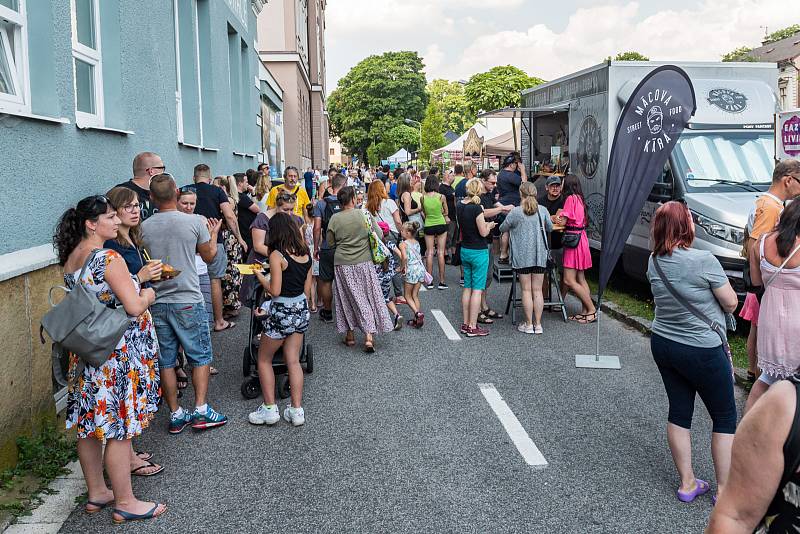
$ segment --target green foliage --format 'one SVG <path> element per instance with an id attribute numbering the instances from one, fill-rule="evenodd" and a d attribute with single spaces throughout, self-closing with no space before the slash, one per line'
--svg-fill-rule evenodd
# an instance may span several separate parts
<path id="1" fill-rule="evenodd" d="M 473 114 L 509 106 L 518 106 L 521 101 L 521 91 L 535 86 L 545 82 L 541 79 L 529 76 L 523 71 L 512 65 L 495 67 L 486 72 L 473 75 L 468 82 L 465 88 L 465 92 L 468 108 Z"/>
<path id="2" fill-rule="evenodd" d="M 792 36 L 800 32 L 800 24 L 795 24 L 777 31 L 771 33 L 767 36 L 763 42 L 763 44 L 767 44 L 775 42 Z"/>
<path id="3" fill-rule="evenodd" d="M 475 114 L 470 111 L 465 94 L 465 88 L 464 84 L 441 79 L 436 79 L 429 83 L 427 87 L 430 102 L 436 103 L 443 115 L 445 131 L 450 130 L 460 135 L 473 125 L 475 121 Z"/>
<path id="4" fill-rule="evenodd" d="M 758 60 L 753 57 L 748 55 L 753 49 L 749 47 L 742 46 L 722 56 L 722 62 L 754 62 Z"/>
<path id="5" fill-rule="evenodd" d="M 422 144 L 419 154 L 419 161 L 426 162 L 430 160 L 431 152 L 445 145 L 446 141 L 444 136 L 445 128 L 444 117 L 438 105 L 432 100 L 426 108 L 425 117 L 422 123 Z"/>
<path id="6" fill-rule="evenodd" d="M 642 54 L 638 52 L 634 51 L 619 52 L 613 59 L 615 61 L 649 61 L 650 59 Z M 608 61 L 612 60 L 612 56 L 608 56 L 607 59 Z"/>
<path id="7" fill-rule="evenodd" d="M 330 118 L 331 134 L 341 140 L 346 152 L 367 158 L 367 148 L 377 145 L 373 152 L 379 155 L 387 151 L 389 155 L 398 149 L 399 145 L 392 150 L 387 149 L 393 140 L 404 135 L 399 129 L 394 137 L 388 133 L 398 126 L 403 126 L 404 119 L 422 120 L 427 102 L 426 83 L 422 60 L 416 52 L 403 51 L 370 56 L 353 67 L 328 98 L 327 105 Z"/>
<path id="8" fill-rule="evenodd" d="M 35 493 L 48 492 L 46 486 L 57 477 L 67 473 L 66 464 L 77 458 L 77 451 L 74 443 L 67 440 L 63 434 L 49 424 L 44 426 L 39 434 L 33 437 L 20 436 L 16 441 L 19 453 L 19 459 L 16 467 L 0 471 L 0 489 L 8 491 L 12 489 L 17 481 L 33 476 L 39 481 Z M 0 508 L 5 509 L 16 515 L 24 514 L 36 500 L 35 495 L 22 500 L 18 500 L 1 505 Z"/>

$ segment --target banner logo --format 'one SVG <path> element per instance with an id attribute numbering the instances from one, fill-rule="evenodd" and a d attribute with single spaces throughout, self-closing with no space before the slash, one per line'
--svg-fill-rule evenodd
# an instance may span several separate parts
<path id="1" fill-rule="evenodd" d="M 791 157 L 795 157 L 800 155 L 800 115 L 793 115 L 783 123 L 780 129 L 780 133 L 783 151 L 786 154 Z"/>
<path id="2" fill-rule="evenodd" d="M 597 171 L 599 164 L 601 140 L 600 129 L 595 118 L 591 115 L 587 115 L 582 123 L 579 135 L 578 144 L 578 161 L 582 174 L 587 178 L 593 178 Z"/>
<path id="3" fill-rule="evenodd" d="M 709 103 L 728 113 L 739 113 L 745 110 L 747 106 L 747 97 L 743 94 L 733 90 L 724 88 L 712 89 L 709 93 L 707 99 Z"/>
<path id="4" fill-rule="evenodd" d="M 629 135 L 636 135 L 636 139 L 639 143 L 645 137 L 642 151 L 648 153 L 660 152 L 671 142 L 672 138 L 667 132 L 674 129 L 675 123 L 669 123 L 669 128 L 665 128 L 664 121 L 672 117 L 682 115 L 683 109 L 681 105 L 670 107 L 673 96 L 667 89 L 658 88 L 643 94 L 637 100 L 632 103 L 633 111 L 640 119 L 626 127 L 625 133 Z"/>

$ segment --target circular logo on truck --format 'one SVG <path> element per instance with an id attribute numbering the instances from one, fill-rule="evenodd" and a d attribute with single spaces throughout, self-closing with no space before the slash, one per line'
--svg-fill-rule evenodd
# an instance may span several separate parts
<path id="1" fill-rule="evenodd" d="M 725 88 L 712 89 L 709 93 L 707 99 L 709 103 L 728 113 L 739 113 L 745 110 L 747 106 L 747 97 L 743 94 L 733 90 Z"/>
<path id="2" fill-rule="evenodd" d="M 600 129 L 593 115 L 589 115 L 583 120 L 579 134 L 577 159 L 582 173 L 586 178 L 593 178 L 597 171 L 599 163 L 601 140 Z"/>

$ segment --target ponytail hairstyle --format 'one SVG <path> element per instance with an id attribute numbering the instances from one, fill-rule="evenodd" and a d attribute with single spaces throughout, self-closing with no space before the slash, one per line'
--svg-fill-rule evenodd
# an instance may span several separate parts
<path id="1" fill-rule="evenodd" d="M 521 207 L 523 208 L 523 212 L 527 217 L 538 213 L 537 191 L 535 185 L 530 182 L 523 182 L 520 186 L 519 190 L 521 197 Z"/>
<path id="2" fill-rule="evenodd" d="M 777 230 L 778 234 L 776 240 L 777 249 L 780 256 L 784 259 L 789 256 L 794 248 L 796 240 L 800 232 L 800 201 L 795 200 L 788 205 L 781 215 Z"/>
<path id="3" fill-rule="evenodd" d="M 415 221 L 409 221 L 402 224 L 401 230 L 404 230 L 408 232 L 413 236 L 417 235 L 420 228 L 419 222 Z"/>
<path id="4" fill-rule="evenodd" d="M 479 178 L 470 178 L 466 185 L 467 198 L 469 198 L 469 202 L 473 204 L 479 205 L 481 201 L 480 196 L 483 190 L 483 186 Z"/>
<path id="5" fill-rule="evenodd" d="M 95 195 L 81 200 L 76 207 L 67 209 L 61 217 L 55 229 L 53 237 L 53 244 L 58 256 L 60 266 L 65 265 L 70 255 L 84 238 L 88 236 L 86 221 L 96 222 L 100 216 L 108 212 L 111 206 L 107 198 L 101 195 Z"/>

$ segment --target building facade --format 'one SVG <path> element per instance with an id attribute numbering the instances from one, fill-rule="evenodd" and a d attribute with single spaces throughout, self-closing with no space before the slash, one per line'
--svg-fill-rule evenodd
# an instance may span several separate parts
<path id="1" fill-rule="evenodd" d="M 353 159 L 348 155 L 343 153 L 342 146 L 338 139 L 334 138 L 329 140 L 329 164 L 339 166 L 349 166 Z"/>
<path id="2" fill-rule="evenodd" d="M 119 0 L 0 0 L 0 165 L 4 182 L 0 196 L 0 226 L 6 230 L 0 243 L 0 407 L 0 468 L 15 460 L 15 436 L 34 430 L 39 421 L 53 417 L 64 390 L 52 380 L 50 346 L 39 343 L 39 321 L 48 308 L 47 290 L 64 282 L 50 241 L 60 213 L 83 197 L 108 191 L 114 185 L 130 178 L 132 158 L 141 151 L 157 151 L 180 185 L 190 182 L 194 164 L 207 162 L 215 174 L 230 174 L 257 166 L 262 148 L 262 97 L 257 50 L 257 16 L 263 6 L 261 0 L 178 0 L 154 2 Z"/>
<path id="3" fill-rule="evenodd" d="M 800 32 L 792 36 L 772 43 L 766 43 L 747 54 L 759 61 L 778 63 L 779 68 L 778 83 L 778 98 L 782 110 L 791 110 L 800 108 Z"/>
<path id="4" fill-rule="evenodd" d="M 267 3 L 259 17 L 259 57 L 283 90 L 284 118 L 284 151 L 287 165 L 292 165 L 302 169 L 310 167 L 327 168 L 329 161 L 329 149 L 328 144 L 329 126 L 326 107 L 325 68 L 325 14 L 326 0 L 286 0 Z"/>

